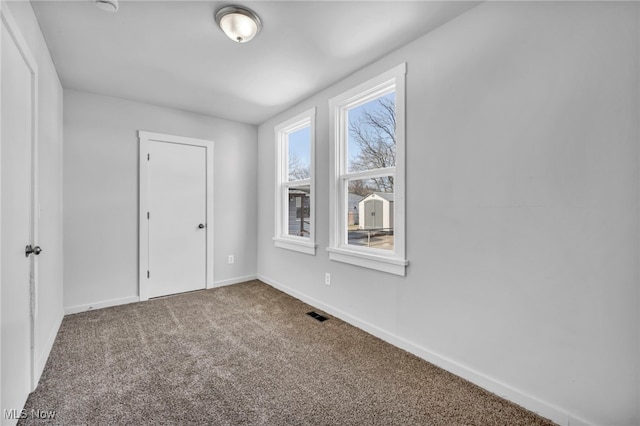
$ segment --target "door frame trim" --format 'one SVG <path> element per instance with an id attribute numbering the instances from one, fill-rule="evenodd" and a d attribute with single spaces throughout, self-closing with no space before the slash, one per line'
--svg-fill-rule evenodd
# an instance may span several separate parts
<path id="1" fill-rule="evenodd" d="M 145 301 L 149 299 L 149 293 L 147 273 L 149 266 L 149 251 L 148 243 L 149 239 L 147 214 L 148 210 L 148 164 L 149 142 L 153 141 L 186 145 L 204 147 L 206 151 L 206 215 L 207 225 L 205 229 L 206 233 L 206 265 L 205 288 L 210 290 L 214 285 L 214 210 L 214 142 L 210 140 L 199 139 L 138 130 L 139 144 L 139 239 L 138 243 L 139 261 L 139 301 Z"/>
<path id="2" fill-rule="evenodd" d="M 31 212 L 30 225 L 30 244 L 37 245 L 39 233 L 38 159 L 38 143 L 39 139 L 38 128 L 38 81 L 39 75 L 37 62 L 34 57 L 26 40 L 22 34 L 19 26 L 10 11 L 6 6 L 0 8 L 1 19 L 15 43 L 31 74 L 31 154 L 31 169 L 30 208 Z M 39 264 L 37 256 L 31 256 L 30 263 L 30 276 L 29 280 L 30 292 L 30 370 L 30 381 L 31 391 L 35 390 L 39 380 L 40 372 L 37 367 L 37 359 L 36 354 L 37 350 L 38 296 Z M 2 142 L 0 139 L 0 147 Z"/>

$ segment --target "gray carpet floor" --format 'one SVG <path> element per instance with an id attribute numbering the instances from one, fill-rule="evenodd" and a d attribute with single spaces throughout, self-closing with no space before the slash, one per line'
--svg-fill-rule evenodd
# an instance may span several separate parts
<path id="1" fill-rule="evenodd" d="M 549 421 L 335 318 L 319 322 L 305 314 L 313 308 L 259 281 L 251 282 L 66 316 L 63 322 L 38 387 L 28 398 L 25 410 L 56 410 L 54 422 L 27 418 L 19 423 L 94 424 L 327 425 L 552 425 Z"/>

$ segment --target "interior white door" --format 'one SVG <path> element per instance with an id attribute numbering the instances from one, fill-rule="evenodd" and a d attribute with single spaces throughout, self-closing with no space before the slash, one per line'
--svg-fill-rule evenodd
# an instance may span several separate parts
<path id="1" fill-rule="evenodd" d="M 207 205 L 207 158 L 206 147 L 158 141 L 149 141 L 148 180 L 147 185 L 149 258 L 148 287 L 148 297 L 155 297 L 206 288 L 207 258 L 207 235 L 206 231 Z"/>
<path id="2" fill-rule="evenodd" d="M 33 256 L 25 256 L 25 247 L 32 242 L 34 237 L 33 196 L 33 166 L 32 151 L 35 141 L 35 106 L 34 65 L 25 54 L 24 47 L 14 28 L 9 27 L 3 10 L 1 42 L 1 168 L 1 191 L 2 201 L 1 230 L 2 239 L 1 256 L 1 343 L 1 394 L 2 424 L 14 424 L 16 420 L 16 411 L 5 414 L 7 410 L 21 410 L 32 387 L 32 309 L 31 302 L 34 271 Z"/>

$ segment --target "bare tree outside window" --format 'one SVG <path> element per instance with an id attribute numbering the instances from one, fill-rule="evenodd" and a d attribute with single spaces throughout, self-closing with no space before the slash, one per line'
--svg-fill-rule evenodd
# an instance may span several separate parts
<path id="1" fill-rule="evenodd" d="M 395 94 L 391 93 L 354 109 L 350 111 L 349 128 L 349 171 L 354 172 L 395 167 L 396 161 L 396 129 Z M 365 196 L 372 192 L 392 193 L 394 185 L 393 176 L 386 176 L 368 180 L 374 187 L 362 187 L 363 181 L 359 180 L 350 182 L 349 192 Z"/>
<path id="2" fill-rule="evenodd" d="M 311 177 L 309 164 L 302 161 L 298 155 L 294 153 L 289 153 L 289 157 L 288 172 L 290 181 L 297 180 L 307 179 Z"/>

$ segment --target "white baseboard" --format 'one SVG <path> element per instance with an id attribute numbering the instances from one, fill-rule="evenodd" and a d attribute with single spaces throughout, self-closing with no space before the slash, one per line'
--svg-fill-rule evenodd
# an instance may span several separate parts
<path id="1" fill-rule="evenodd" d="M 209 285 L 206 289 L 216 288 L 230 285 L 240 283 L 257 279 L 257 275 L 250 275 L 246 276 L 234 278 L 223 280 L 218 281 L 214 281 L 213 284 Z"/>
<path id="2" fill-rule="evenodd" d="M 133 296 L 131 297 L 108 300 L 89 304 L 73 306 L 64 308 L 64 314 L 68 315 L 103 308 L 138 302 L 140 301 L 139 296 Z M 207 286 L 207 289 L 220 287 L 257 279 L 257 275 L 250 275 L 246 276 L 217 281 L 212 284 Z"/>
<path id="3" fill-rule="evenodd" d="M 43 372 L 51 351 L 62 322 L 64 315 L 63 309 L 61 309 L 55 319 L 52 327 L 40 353 L 36 366 L 35 379 L 34 381 L 37 385 Z"/>
<path id="4" fill-rule="evenodd" d="M 550 420 L 562 426 L 587 425 L 593 424 L 554 405 L 529 395 L 509 385 L 494 379 L 471 368 L 391 333 L 345 312 L 324 303 L 316 299 L 259 274 L 258 279 L 300 300 L 365 331 L 391 344 L 417 356 L 435 365 L 483 388 L 499 396 L 517 404 Z"/>
<path id="5" fill-rule="evenodd" d="M 141 301 L 138 296 L 134 296 L 130 297 L 110 300 L 83 305 L 79 305 L 70 307 L 65 307 L 64 310 L 65 315 L 67 315 L 98 309 L 132 303 Z"/>

